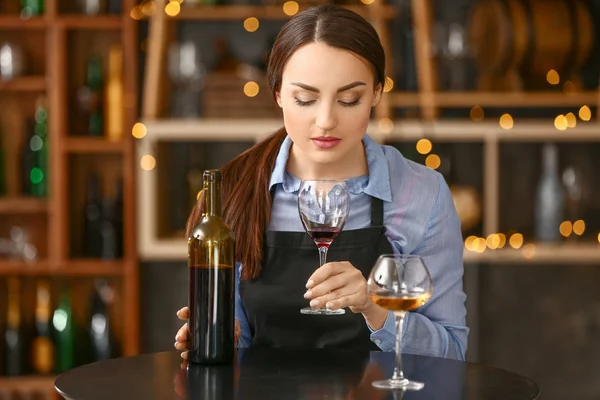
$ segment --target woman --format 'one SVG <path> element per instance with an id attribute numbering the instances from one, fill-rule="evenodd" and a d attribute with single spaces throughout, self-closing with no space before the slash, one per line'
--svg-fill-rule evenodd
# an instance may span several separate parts
<path id="1" fill-rule="evenodd" d="M 468 332 L 462 285 L 463 268 L 460 224 L 449 189 L 440 173 L 404 158 L 395 148 L 378 144 L 366 134 L 372 108 L 380 101 L 385 80 L 385 55 L 375 29 L 360 16 L 342 7 L 328 5 L 309 9 L 293 17 L 281 30 L 273 46 L 267 72 L 270 85 L 278 105 L 282 108 L 285 127 L 225 165 L 223 169 L 223 216 L 236 234 L 236 328 L 238 346 L 311 347 L 334 347 L 394 350 L 395 331 L 393 314 L 372 303 L 367 292 L 366 279 L 377 257 L 383 253 L 417 254 L 423 257 L 430 270 L 434 284 L 434 293 L 430 301 L 404 318 L 403 352 L 459 359 L 465 359 Z M 302 179 L 347 179 L 351 194 L 351 210 L 343 232 L 335 240 L 328 254 L 329 262 L 318 269 L 318 251 L 301 225 L 297 209 L 298 188 Z M 303 315 L 298 311 L 309 302 L 312 307 L 326 306 L 331 309 L 349 308 L 350 312 L 340 316 Z M 186 350 L 188 331 L 185 324 L 177 333 L 175 348 Z M 188 234 L 202 215 L 198 204 L 188 219 Z M 176 314 L 185 321 L 189 312 L 186 306 Z"/>

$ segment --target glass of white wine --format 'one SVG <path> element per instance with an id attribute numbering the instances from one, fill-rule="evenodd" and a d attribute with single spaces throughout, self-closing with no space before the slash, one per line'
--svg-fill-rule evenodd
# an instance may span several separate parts
<path id="1" fill-rule="evenodd" d="M 420 382 L 411 381 L 405 378 L 402 370 L 401 353 L 402 323 L 406 312 L 414 310 L 425 304 L 432 295 L 433 285 L 430 274 L 422 258 L 415 255 L 386 254 L 379 256 L 370 274 L 368 281 L 368 291 L 372 301 L 381 307 L 394 312 L 396 319 L 396 364 L 393 375 L 390 379 L 373 382 L 373 386 L 380 389 L 403 390 L 421 390 L 425 385 Z"/>

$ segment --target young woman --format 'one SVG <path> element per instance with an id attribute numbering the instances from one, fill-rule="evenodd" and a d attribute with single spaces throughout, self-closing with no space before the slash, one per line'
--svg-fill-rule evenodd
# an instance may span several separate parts
<path id="1" fill-rule="evenodd" d="M 395 148 L 378 144 L 366 134 L 372 108 L 380 101 L 385 80 L 385 55 L 375 29 L 359 15 L 342 7 L 328 5 L 309 9 L 296 15 L 281 30 L 273 46 L 267 71 L 270 86 L 284 117 L 284 128 L 223 166 L 223 216 L 236 235 L 236 330 L 238 346 L 309 347 L 336 347 L 393 351 L 395 342 L 394 315 L 370 301 L 367 291 L 366 279 L 378 256 L 384 253 L 416 254 L 422 256 L 432 275 L 435 290 L 428 303 L 405 316 L 402 346 L 404 352 L 464 360 L 467 344 L 465 296 L 462 288 L 463 266 L 463 248 L 460 224 L 449 189 L 441 174 L 404 158 Z M 351 210 L 343 232 L 335 239 L 328 255 L 328 263 L 318 269 L 318 249 L 305 232 L 298 215 L 297 200 L 299 184 L 304 179 L 344 179 L 348 181 L 351 198 Z M 298 311 L 309 304 L 315 307 L 326 306 L 331 309 L 348 308 L 350 312 L 337 316 L 304 315 Z M 175 345 L 186 359 L 188 330 L 186 324 L 177 332 Z M 188 233 L 201 217 L 200 202 L 192 212 L 188 221 Z M 186 320 L 190 312 L 186 307 L 178 311 L 179 318 Z"/>

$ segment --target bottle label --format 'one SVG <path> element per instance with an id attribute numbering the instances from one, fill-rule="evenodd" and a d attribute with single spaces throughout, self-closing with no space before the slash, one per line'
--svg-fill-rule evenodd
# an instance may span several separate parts
<path id="1" fill-rule="evenodd" d="M 48 373 L 52 372 L 53 366 L 53 347 L 52 343 L 50 339 L 46 337 L 37 337 L 33 342 L 33 363 L 36 370 L 41 373 Z"/>

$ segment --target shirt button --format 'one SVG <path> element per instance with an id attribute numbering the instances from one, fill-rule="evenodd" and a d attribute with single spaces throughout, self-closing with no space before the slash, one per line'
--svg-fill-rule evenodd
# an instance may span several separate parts
<path id="1" fill-rule="evenodd" d="M 379 345 L 381 342 L 382 341 L 378 339 L 374 341 L 376 342 L 375 343 Z"/>

